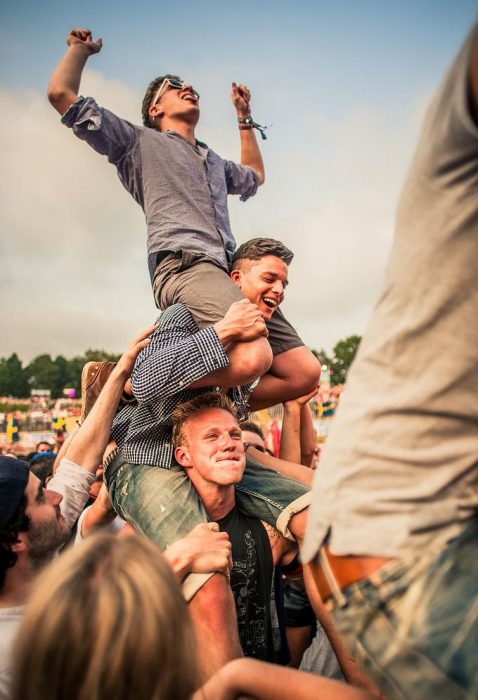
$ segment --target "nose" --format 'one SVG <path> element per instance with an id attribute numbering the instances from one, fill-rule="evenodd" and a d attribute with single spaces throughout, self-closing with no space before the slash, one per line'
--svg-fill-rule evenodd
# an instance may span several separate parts
<path id="1" fill-rule="evenodd" d="M 273 282 L 272 289 L 277 295 L 282 296 L 284 293 L 285 288 L 281 280 L 277 279 Z"/>
<path id="2" fill-rule="evenodd" d="M 53 490 L 46 489 L 45 492 L 45 497 L 48 503 L 54 507 L 56 507 L 60 504 L 63 499 L 63 495 Z"/>
<path id="3" fill-rule="evenodd" d="M 235 448 L 235 444 L 228 432 L 224 432 L 220 437 L 221 448 L 226 451 L 233 451 Z"/>

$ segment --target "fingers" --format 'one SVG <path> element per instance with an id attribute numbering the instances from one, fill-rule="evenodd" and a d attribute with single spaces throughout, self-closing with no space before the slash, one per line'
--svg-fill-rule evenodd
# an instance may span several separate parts
<path id="1" fill-rule="evenodd" d="M 131 347 L 145 340 L 149 340 L 149 336 L 158 328 L 159 324 L 157 323 L 144 329 L 130 342 L 129 346 Z"/>
<path id="2" fill-rule="evenodd" d="M 87 29 L 76 28 L 76 29 L 71 30 L 67 38 L 67 42 L 69 45 L 73 43 L 82 43 L 88 45 L 90 53 L 95 53 L 100 51 L 102 47 L 103 43 L 101 37 L 94 41 L 91 31 Z"/>

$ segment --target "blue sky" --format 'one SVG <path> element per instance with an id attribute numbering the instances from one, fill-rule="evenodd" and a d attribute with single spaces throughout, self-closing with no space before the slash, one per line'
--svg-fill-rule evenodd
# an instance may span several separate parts
<path id="1" fill-rule="evenodd" d="M 475 1 L 421 0 L 398 2 L 353 1 L 321 2 L 184 2 L 164 8 L 151 2 L 85 1 L 76 4 L 47 0 L 0 2 L 0 133 L 3 165 L 0 183 L 0 251 L 6 272 L 1 283 L 1 318 L 0 357 L 16 351 L 26 360 L 43 351 L 70 356 L 93 346 L 119 352 L 130 336 L 156 316 L 146 270 L 145 229 L 142 213 L 118 183 L 114 170 L 63 127 L 44 97 L 49 75 L 63 52 L 68 29 L 86 26 L 105 40 L 102 52 L 89 60 L 81 90 L 128 119 L 139 122 L 139 105 L 148 80 L 166 71 L 180 73 L 201 92 L 202 118 L 196 134 L 225 158 L 239 159 L 238 138 L 229 93 L 231 80 L 245 81 L 252 91 L 253 114 L 260 123 L 273 124 L 267 142 L 261 142 L 268 178 L 256 197 L 245 204 L 230 200 L 232 226 L 238 243 L 257 235 L 279 237 L 296 252 L 284 310 L 309 345 L 330 349 L 339 338 L 363 331 L 380 288 L 393 230 L 394 208 L 413 149 L 426 103 L 477 14 Z"/>

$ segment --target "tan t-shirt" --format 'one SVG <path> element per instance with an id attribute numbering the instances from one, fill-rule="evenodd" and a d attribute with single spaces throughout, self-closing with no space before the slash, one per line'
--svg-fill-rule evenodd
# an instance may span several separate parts
<path id="1" fill-rule="evenodd" d="M 458 535 L 478 510 L 478 129 L 469 114 L 467 98 L 467 69 L 472 38 L 478 31 L 475 27 L 440 87 L 428 111 L 419 144 L 398 208 L 395 239 L 386 275 L 385 288 L 375 308 L 352 369 L 315 478 L 311 514 L 303 554 L 304 562 L 312 559 L 329 531 L 331 550 L 337 554 L 364 554 L 395 557 L 426 547 L 433 541 L 439 545 Z"/>

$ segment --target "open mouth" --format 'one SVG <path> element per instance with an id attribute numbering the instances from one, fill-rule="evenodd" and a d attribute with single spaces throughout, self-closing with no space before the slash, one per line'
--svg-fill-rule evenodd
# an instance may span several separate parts
<path id="1" fill-rule="evenodd" d="M 194 95 L 191 93 L 188 92 L 182 95 L 181 94 L 181 99 L 186 101 L 190 101 L 194 103 L 195 105 L 198 101 L 198 98 Z"/>
<path id="2" fill-rule="evenodd" d="M 273 309 L 275 309 L 278 305 L 278 300 L 270 297 L 265 297 L 265 296 L 261 298 L 263 302 L 268 308 Z"/>

